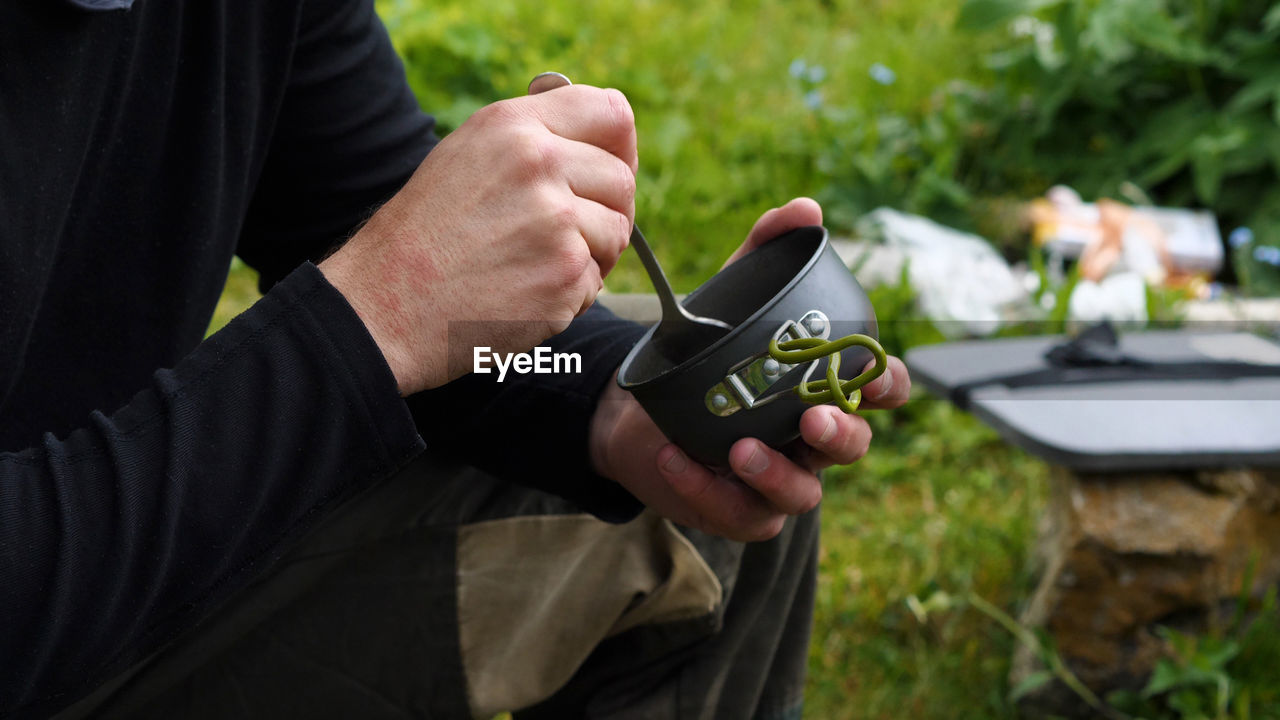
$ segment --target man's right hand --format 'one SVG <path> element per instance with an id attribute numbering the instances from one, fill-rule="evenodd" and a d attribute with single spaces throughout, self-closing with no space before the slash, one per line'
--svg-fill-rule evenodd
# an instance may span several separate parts
<path id="1" fill-rule="evenodd" d="M 487 345 L 496 353 L 523 352 L 566 328 L 572 319 L 590 306 L 627 243 L 633 219 L 637 153 L 633 114 L 625 97 L 618 91 L 576 85 L 485 106 L 438 144 L 399 193 L 386 203 L 347 244 L 318 266 L 360 315 L 393 371 L 402 395 L 443 385 L 470 367 L 472 346 Z"/>

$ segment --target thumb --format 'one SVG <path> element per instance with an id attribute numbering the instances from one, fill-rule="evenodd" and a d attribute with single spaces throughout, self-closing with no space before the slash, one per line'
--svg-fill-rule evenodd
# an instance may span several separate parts
<path id="1" fill-rule="evenodd" d="M 782 206 L 765 212 L 756 222 L 743 243 L 730 257 L 724 265 L 728 265 L 762 244 L 791 230 L 802 227 L 822 224 L 823 216 L 821 207 L 814 199 L 804 197 L 794 199 Z"/>

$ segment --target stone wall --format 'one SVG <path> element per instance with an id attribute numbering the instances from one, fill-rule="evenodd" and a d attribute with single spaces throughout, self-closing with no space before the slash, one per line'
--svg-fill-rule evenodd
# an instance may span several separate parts
<path id="1" fill-rule="evenodd" d="M 1141 475 L 1079 475 L 1055 468 L 1051 498 L 1043 520 L 1037 558 L 1043 571 L 1040 582 L 1021 621 L 1026 625 L 1045 629 L 1060 655 L 1079 679 L 1100 695 L 1118 688 L 1141 689 L 1165 648 L 1155 629 L 1162 625 L 1188 631 L 1204 627 L 1211 613 L 1226 611 L 1240 594 L 1245 577 L 1252 573 L 1252 592 L 1259 596 L 1268 586 L 1280 583 L 1280 471 L 1243 470 Z M 1067 689 L 1054 682 L 1023 698 L 1022 709 L 1029 715 L 1088 716 L 1087 707 Z M 1030 649 L 1023 647 L 1014 659 L 1011 687 L 1040 668 Z"/>

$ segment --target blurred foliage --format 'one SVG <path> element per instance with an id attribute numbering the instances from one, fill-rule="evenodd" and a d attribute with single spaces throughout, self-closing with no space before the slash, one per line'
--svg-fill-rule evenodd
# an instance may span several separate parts
<path id="1" fill-rule="evenodd" d="M 237 257 L 232 260 L 227 280 L 206 332 L 206 336 L 213 334 L 260 297 L 258 286 L 258 273 Z"/>
<path id="2" fill-rule="evenodd" d="M 1042 194 L 1052 183 L 1072 184 L 1087 198 L 1103 196 L 1177 206 L 1204 206 L 1217 213 L 1225 229 L 1249 225 L 1257 247 L 1280 248 L 1280 44 L 1280 12 L 1257 0 L 970 0 L 960 5 L 931 1 L 857 3 L 813 0 L 700 3 L 696 10 L 671 2 L 544 3 L 380 0 L 380 6 L 421 102 L 449 131 L 483 104 L 522 94 L 530 77 L 544 69 L 559 69 L 579 82 L 620 87 L 633 102 L 642 144 L 637 213 L 679 289 L 688 291 L 714 272 L 761 211 L 802 193 L 822 200 L 830 227 L 848 232 L 860 215 L 884 204 L 979 232 L 1020 256 L 1024 238 L 1016 201 Z M 630 253 L 609 282 L 613 290 L 645 289 L 647 283 Z M 1243 279 L 1269 278 L 1279 270 L 1256 259 L 1253 249 L 1236 255 Z"/>
<path id="3" fill-rule="evenodd" d="M 1012 207 L 1058 183 L 1070 184 L 1086 198 L 1113 197 L 1131 202 L 1211 209 L 1226 232 L 1243 225 L 1252 229 L 1249 248 L 1233 255 L 1236 272 L 1248 291 L 1271 294 L 1280 292 L 1280 26 L 1280 6 L 1256 0 L 966 0 L 955 19 L 955 35 L 968 38 L 986 67 L 943 78 L 915 105 L 889 111 L 856 97 L 811 106 L 825 144 L 814 147 L 814 170 L 826 185 L 819 194 L 838 227 L 883 204 L 924 215 L 954 226 L 979 231 L 1006 249 L 1024 244 L 1024 228 Z M 803 93 L 819 92 L 821 84 L 800 76 Z"/>
<path id="4" fill-rule="evenodd" d="M 986 57 L 997 79 L 971 108 L 959 163 L 962 181 L 971 193 L 1031 196 L 1056 183 L 1068 183 L 1088 198 L 1106 196 L 1171 206 L 1211 208 L 1225 230 L 1248 225 L 1260 246 L 1280 247 L 1280 5 L 1254 0 L 966 0 L 957 19 L 957 29 L 978 38 L 1000 38 L 1000 48 Z"/>
<path id="5" fill-rule="evenodd" d="M 559 70 L 577 82 L 622 88 L 635 109 L 641 151 L 636 215 L 678 290 L 687 292 L 713 274 L 763 211 L 798 195 L 825 196 L 850 162 L 865 162 L 867 180 L 855 193 L 894 205 L 916 171 L 911 164 L 891 158 L 901 150 L 890 141 L 896 129 L 854 119 L 919 115 L 938 82 L 984 74 L 974 40 L 954 32 L 955 5 L 939 0 L 710 0 L 693 5 L 666 0 L 573 2 L 379 0 L 379 5 L 423 107 L 437 116 L 445 130 L 455 127 L 481 104 L 524 94 L 529 80 L 541 70 Z M 608 280 L 613 291 L 646 290 L 649 285 L 631 252 Z M 850 215 L 835 202 L 829 225 L 848 230 Z M 939 134 L 937 143 L 915 154 L 920 161 L 947 153 Z M 879 67 L 895 76 L 885 85 Z"/>
<path id="6" fill-rule="evenodd" d="M 1236 272 L 1239 285 L 1254 294 L 1270 296 L 1280 296 L 1280 244 L 1267 245 L 1256 237 L 1251 228 L 1241 226 L 1231 233 L 1228 240 L 1233 266 Z"/>

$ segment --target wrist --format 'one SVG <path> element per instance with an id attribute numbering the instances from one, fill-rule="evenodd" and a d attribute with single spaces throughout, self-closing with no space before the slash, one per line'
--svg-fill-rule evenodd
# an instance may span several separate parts
<path id="1" fill-rule="evenodd" d="M 398 390 L 402 397 L 425 388 L 426 384 L 419 376 L 424 374 L 413 360 L 408 340 L 402 330 L 406 325 L 403 318 L 398 317 L 393 303 L 384 302 L 391 297 L 391 293 L 378 290 L 374 274 L 366 271 L 356 260 L 353 253 L 344 248 L 320 263 L 318 267 L 329 283 L 343 295 L 362 322 L 382 354 L 396 381 Z"/>
<path id="2" fill-rule="evenodd" d="M 620 426 L 630 395 L 616 385 L 616 370 L 598 400 L 590 423 L 588 444 L 591 467 L 596 474 L 616 481 L 617 477 L 613 467 L 613 454 L 612 449 L 614 434 Z"/>

